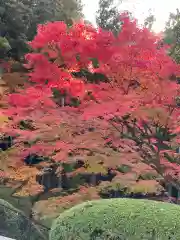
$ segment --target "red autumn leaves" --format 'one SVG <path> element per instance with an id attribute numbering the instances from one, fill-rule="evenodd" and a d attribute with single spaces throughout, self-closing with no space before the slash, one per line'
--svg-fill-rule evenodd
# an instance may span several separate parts
<path id="1" fill-rule="evenodd" d="M 114 118 L 120 119 L 124 116 L 128 114 L 137 119 L 140 126 L 142 121 L 146 121 L 151 126 L 158 124 L 167 128 L 172 132 L 179 132 L 179 108 L 176 100 L 179 95 L 179 85 L 169 79 L 172 74 L 179 74 L 180 68 L 167 54 L 167 46 L 159 47 L 160 38 L 147 30 L 137 26 L 136 21 L 130 19 L 126 16 L 122 16 L 122 28 L 118 36 L 114 36 L 111 32 L 96 29 L 92 26 L 81 23 L 76 23 L 69 29 L 64 22 L 55 22 L 39 26 L 37 35 L 30 44 L 34 51 L 26 56 L 27 63 L 26 67 L 30 69 L 29 78 L 29 83 L 19 93 L 11 94 L 9 97 L 11 108 L 8 109 L 8 113 L 13 117 L 15 123 L 21 118 L 29 118 L 37 124 L 42 116 L 51 116 L 53 125 L 68 121 L 68 112 L 76 114 L 74 121 L 81 121 L 98 117 L 102 117 L 106 120 L 110 121 Z M 77 108 L 61 105 L 61 109 L 54 101 L 52 91 L 53 87 L 59 91 L 61 100 L 70 97 L 74 97 L 79 99 L 80 103 Z M 73 72 L 77 72 L 81 71 L 85 69 L 91 73 L 100 73 L 106 76 L 109 81 L 97 83 L 89 82 L 85 76 L 77 78 L 73 77 Z M 109 131 L 109 125 L 102 120 L 102 126 Z M 93 59 L 97 59 L 98 65 L 93 66 Z M 50 131 L 51 122 L 48 126 Z"/>

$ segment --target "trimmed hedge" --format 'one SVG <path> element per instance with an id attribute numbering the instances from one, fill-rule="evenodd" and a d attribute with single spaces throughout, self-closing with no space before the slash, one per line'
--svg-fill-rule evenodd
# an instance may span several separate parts
<path id="1" fill-rule="evenodd" d="M 41 232 L 38 227 L 37 227 L 19 210 L 15 208 L 10 204 L 4 200 L 0 199 L 0 235 L 11 238 L 19 240 L 42 240 L 46 239 L 46 238 Z"/>
<path id="2" fill-rule="evenodd" d="M 123 199 L 106 199 L 87 202 L 76 206 L 62 213 L 59 218 L 56 219 L 53 224 L 50 233 L 50 240 L 180 240 L 180 206 L 168 203 L 158 202 L 149 200 Z"/>

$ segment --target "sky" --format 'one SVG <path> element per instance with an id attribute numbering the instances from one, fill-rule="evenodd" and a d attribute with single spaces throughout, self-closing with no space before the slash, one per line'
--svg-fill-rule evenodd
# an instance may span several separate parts
<path id="1" fill-rule="evenodd" d="M 180 9 L 180 0 L 123 0 L 123 2 L 119 5 L 120 10 L 128 10 L 132 13 L 134 17 L 138 19 L 138 24 L 143 24 L 144 20 L 149 14 L 149 9 L 155 15 L 156 21 L 154 24 L 153 29 L 155 32 L 159 32 L 163 30 L 166 22 L 168 19 L 170 11 L 171 12 L 176 12 L 177 7 L 178 8 Z M 95 14 L 98 8 L 98 0 L 82 0 L 82 1 L 84 5 L 84 10 L 85 18 L 95 24 Z"/>

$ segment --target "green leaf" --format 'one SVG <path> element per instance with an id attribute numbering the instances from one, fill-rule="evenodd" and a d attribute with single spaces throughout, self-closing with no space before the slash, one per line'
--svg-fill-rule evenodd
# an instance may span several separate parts
<path id="1" fill-rule="evenodd" d="M 92 64 L 94 68 L 98 68 L 99 66 L 99 62 L 97 58 L 92 58 L 91 61 L 92 59 Z"/>
<path id="2" fill-rule="evenodd" d="M 64 169 L 64 170 L 66 173 L 71 172 L 75 171 L 74 170 L 75 164 L 62 163 L 62 165 Z"/>
<path id="3" fill-rule="evenodd" d="M 170 162 L 173 163 L 177 163 L 177 159 L 173 157 L 171 157 L 168 153 L 164 153 L 165 158 Z"/>
<path id="4" fill-rule="evenodd" d="M 162 142 L 163 143 L 159 142 L 154 144 L 156 146 L 158 146 L 156 147 L 160 150 L 171 150 L 172 149 L 171 146 L 168 145 Z"/>

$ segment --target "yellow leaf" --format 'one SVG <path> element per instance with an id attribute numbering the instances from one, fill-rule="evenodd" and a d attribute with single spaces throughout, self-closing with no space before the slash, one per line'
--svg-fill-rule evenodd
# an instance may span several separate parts
<path id="1" fill-rule="evenodd" d="M 3 122 L 8 121 L 8 117 L 4 115 L 0 115 L 0 123 L 5 123 Z"/>
<path id="2" fill-rule="evenodd" d="M 8 117 L 4 115 L 0 115 L 0 127 L 3 127 L 8 121 Z"/>
<path id="3" fill-rule="evenodd" d="M 107 172 L 106 168 L 102 165 L 97 163 L 90 163 L 89 165 L 88 163 L 87 169 L 86 167 L 87 172 L 92 173 L 97 173 L 106 174 Z"/>

